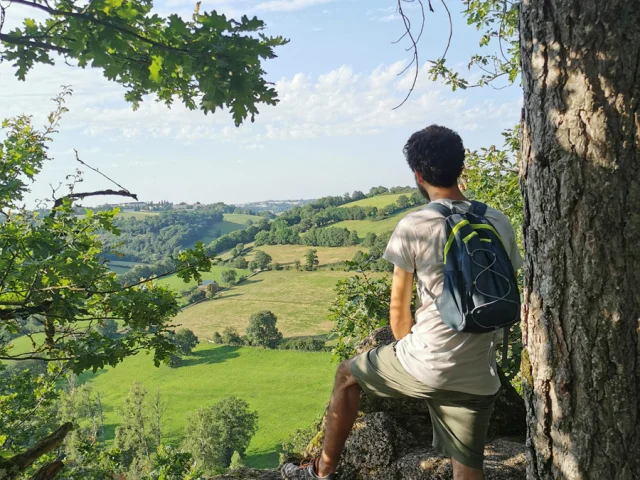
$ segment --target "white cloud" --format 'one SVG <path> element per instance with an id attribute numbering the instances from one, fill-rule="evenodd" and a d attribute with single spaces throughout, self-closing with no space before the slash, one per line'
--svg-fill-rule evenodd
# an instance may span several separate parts
<path id="1" fill-rule="evenodd" d="M 403 62 L 381 65 L 369 72 L 355 72 L 350 66 L 342 66 L 318 76 L 299 73 L 275 82 L 281 103 L 274 107 L 261 106 L 255 124 L 247 123 L 238 128 L 231 126 L 231 120 L 227 111 L 207 116 L 186 109 L 177 101 L 171 109 L 147 98 L 136 113 L 123 101 L 124 89 L 105 80 L 96 69 L 81 71 L 67 67 L 38 67 L 29 78 L 27 84 L 8 82 L 0 95 L 0 111 L 11 115 L 28 111 L 41 119 L 51 108 L 50 98 L 56 93 L 58 84 L 70 83 L 72 72 L 75 93 L 68 103 L 71 112 L 63 119 L 63 129 L 76 131 L 89 142 L 99 141 L 114 143 L 127 139 L 142 145 L 153 139 L 171 139 L 180 144 L 191 144 L 203 141 L 214 141 L 233 145 L 244 150 L 259 150 L 268 142 L 296 139 L 374 135 L 392 128 L 424 125 L 429 122 L 447 123 L 462 131 L 506 127 L 518 117 L 519 105 L 515 102 L 501 104 L 483 100 L 484 95 L 464 92 L 452 93 L 448 87 L 430 81 L 424 65 L 411 97 L 401 109 L 393 110 L 404 99 L 413 81 L 412 72 L 397 76 L 406 67 Z M 6 66 L 2 66 L 0 74 L 7 73 Z"/>
<path id="2" fill-rule="evenodd" d="M 400 19 L 400 15 L 395 13 L 393 13 L 379 18 L 376 20 L 380 20 L 378 21 L 386 23 L 390 22 L 395 21 Z"/>
<path id="3" fill-rule="evenodd" d="M 337 0 L 273 0 L 265 2 L 259 3 L 255 9 L 262 11 L 285 12 L 295 11 L 319 5 L 333 2 Z"/>

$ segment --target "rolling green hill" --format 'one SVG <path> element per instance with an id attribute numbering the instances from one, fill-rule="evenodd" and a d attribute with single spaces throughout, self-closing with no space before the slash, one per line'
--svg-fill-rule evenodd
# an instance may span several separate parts
<path id="1" fill-rule="evenodd" d="M 141 382 L 152 396 L 158 390 L 166 409 L 162 422 L 163 443 L 179 445 L 183 432 L 185 415 L 203 406 L 210 405 L 229 396 L 236 396 L 246 401 L 252 410 L 258 411 L 258 430 L 247 449 L 245 461 L 250 466 L 259 468 L 276 467 L 278 463 L 278 447 L 297 429 L 306 427 L 324 411 L 331 391 L 336 366 L 330 362 L 331 354 L 273 350 L 245 347 L 218 347 L 202 342 L 192 356 L 185 358 L 180 368 L 154 367 L 150 357 L 142 353 L 126 360 L 117 367 L 81 375 L 81 382 L 89 382 L 100 393 L 105 410 L 106 439 L 112 440 L 119 417 L 116 411 L 134 382 Z"/>
<path id="2" fill-rule="evenodd" d="M 418 206 L 402 211 L 383 220 L 347 220 L 330 225 L 330 227 L 341 228 L 345 228 L 356 231 L 361 239 L 365 237 L 369 232 L 379 234 L 385 232 L 394 230 L 399 221 L 408 214 L 424 207 L 422 206 Z"/>
<path id="3" fill-rule="evenodd" d="M 341 206 L 340 208 L 347 208 L 354 207 L 358 206 L 363 207 L 367 206 L 372 207 L 382 208 L 388 205 L 395 203 L 401 195 L 409 196 L 412 194 L 385 194 L 363 199 L 353 202 L 348 203 Z"/>
<path id="4" fill-rule="evenodd" d="M 212 225 L 200 240 L 206 245 L 220 236 L 224 235 L 233 231 L 247 228 L 252 223 L 250 222 L 256 223 L 264 218 L 263 217 L 243 214 L 224 214 L 224 218 L 223 222 Z"/>
<path id="5" fill-rule="evenodd" d="M 264 272 L 229 290 L 223 292 L 216 298 L 184 309 L 175 319 L 174 323 L 193 330 L 198 336 L 210 338 L 215 331 L 220 331 L 229 326 L 237 328 L 240 333 L 244 333 L 250 315 L 261 310 L 271 310 L 278 318 L 278 327 L 285 337 L 298 336 L 309 336 L 327 334 L 331 328 L 331 323 L 327 320 L 328 308 L 335 295 L 334 288 L 337 282 L 354 274 L 349 272 L 324 270 L 313 272 L 300 272 L 292 271 L 274 271 Z"/>
<path id="6" fill-rule="evenodd" d="M 197 284 L 193 281 L 186 283 L 176 275 L 174 275 L 158 280 L 159 283 L 170 287 L 179 292 L 189 288 Z M 221 276 L 223 271 L 230 269 L 232 267 L 222 266 L 212 266 L 211 271 L 209 272 L 201 272 L 204 281 L 209 280 L 217 281 L 221 286 L 222 284 Z M 238 276 L 247 275 L 251 273 L 249 270 L 236 270 Z"/>
<path id="7" fill-rule="evenodd" d="M 355 246 L 343 247 L 312 247 L 304 245 L 265 245 L 257 247 L 251 244 L 252 249 L 245 256 L 250 262 L 255 254 L 255 250 L 261 250 L 267 253 L 272 257 L 274 262 L 280 263 L 282 265 L 293 265 L 296 260 L 300 260 L 304 265 L 304 257 L 307 252 L 312 249 L 317 251 L 318 258 L 321 266 L 329 265 L 352 259 L 355 254 L 358 250 L 362 250 L 362 247 Z"/>

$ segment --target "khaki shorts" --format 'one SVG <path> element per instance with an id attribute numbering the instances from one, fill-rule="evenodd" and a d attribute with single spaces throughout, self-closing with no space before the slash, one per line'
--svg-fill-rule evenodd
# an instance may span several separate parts
<path id="1" fill-rule="evenodd" d="M 432 388 L 418 381 L 408 374 L 397 358 L 395 352 L 395 344 L 375 348 L 351 359 L 351 371 L 361 388 L 368 393 L 381 397 L 409 397 L 425 399 L 428 405 L 433 426 L 433 447 L 464 465 L 474 468 L 482 468 L 484 457 L 484 448 L 490 419 L 497 394 L 489 396 L 469 394 Z"/>

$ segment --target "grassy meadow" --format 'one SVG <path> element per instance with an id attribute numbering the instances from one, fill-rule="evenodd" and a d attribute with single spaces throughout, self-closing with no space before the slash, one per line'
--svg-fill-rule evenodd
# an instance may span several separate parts
<path id="1" fill-rule="evenodd" d="M 331 391 L 335 369 L 329 353 L 318 353 L 271 350 L 247 347 L 218 347 L 202 342 L 190 357 L 186 357 L 179 368 L 154 367 L 151 357 L 142 353 L 126 360 L 117 367 L 81 375 L 81 381 L 88 382 L 100 393 L 105 410 L 106 435 L 108 440 L 113 439 L 115 427 L 119 422 L 118 408 L 134 382 L 141 382 L 152 396 L 158 390 L 166 409 L 162 423 L 163 443 L 179 445 L 183 434 L 185 414 L 230 396 L 235 396 L 246 401 L 252 410 L 258 411 L 258 431 L 250 443 L 245 461 L 250 466 L 260 468 L 275 467 L 278 463 L 278 447 L 297 429 L 307 427 L 324 411 Z"/>
<path id="2" fill-rule="evenodd" d="M 398 213 L 383 220 L 348 220 L 329 225 L 332 227 L 341 228 L 345 228 L 356 231 L 361 239 L 371 232 L 377 234 L 394 230 L 399 221 L 408 214 L 424 207 L 422 206 L 417 206 Z"/>
<path id="3" fill-rule="evenodd" d="M 254 248 L 245 256 L 250 262 L 255 254 L 255 250 L 261 250 L 267 253 L 272 257 L 274 262 L 280 263 L 282 265 L 293 265 L 296 260 L 300 260 L 304 266 L 305 260 L 305 254 L 311 249 L 317 250 L 318 258 L 321 266 L 325 265 L 329 265 L 352 259 L 356 252 L 364 248 L 358 246 L 340 247 L 312 247 L 304 245 L 275 245 L 273 246 L 267 245 L 256 247 L 252 244 L 248 245 Z"/>
<path id="4" fill-rule="evenodd" d="M 200 240 L 206 245 L 221 236 L 234 231 L 247 228 L 251 222 L 256 223 L 262 219 L 263 217 L 251 215 L 239 214 L 224 214 L 223 220 L 222 222 L 213 224 L 205 233 Z"/>
<path id="5" fill-rule="evenodd" d="M 197 336 L 210 338 L 215 331 L 220 331 L 229 326 L 237 328 L 240 333 L 244 333 L 250 315 L 261 310 L 271 310 L 278 318 L 278 327 L 285 337 L 322 335 L 328 333 L 332 326 L 327 317 L 329 306 L 334 297 L 334 286 L 339 281 L 354 274 L 350 272 L 325 270 L 313 272 L 299 272 L 291 270 L 263 272 L 241 284 L 223 292 L 214 299 L 186 308 L 175 318 L 174 323 L 193 330 Z"/>
<path id="6" fill-rule="evenodd" d="M 178 292 L 188 289 L 190 287 L 198 285 L 193 281 L 186 283 L 176 275 L 171 275 L 171 276 L 157 280 L 160 284 L 171 287 Z M 210 280 L 218 282 L 222 286 L 222 282 L 221 278 L 222 272 L 231 268 L 226 266 L 212 266 L 211 271 L 209 272 L 201 272 L 203 280 Z M 236 270 L 238 277 L 242 275 L 248 275 L 252 272 L 248 270 Z"/>
<path id="7" fill-rule="evenodd" d="M 401 195 L 407 196 L 411 194 L 385 194 L 359 200 L 342 205 L 341 208 L 347 208 L 359 206 L 362 207 L 373 207 L 382 208 L 388 205 L 395 203 Z"/>

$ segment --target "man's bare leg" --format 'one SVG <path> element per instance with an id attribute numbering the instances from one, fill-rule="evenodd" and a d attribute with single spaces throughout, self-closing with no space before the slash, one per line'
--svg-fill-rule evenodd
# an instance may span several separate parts
<path id="1" fill-rule="evenodd" d="M 460 463 L 453 459 L 451 459 L 453 470 L 453 476 L 454 480 L 484 480 L 485 478 L 483 470 L 466 466 Z"/>
<path id="2" fill-rule="evenodd" d="M 317 474 L 322 477 L 335 472 L 349 434 L 357 416 L 361 389 L 351 371 L 351 359 L 341 362 L 337 370 L 334 388 L 327 413 L 325 432 L 322 454 L 317 467 Z"/>

